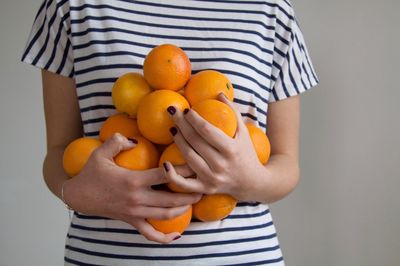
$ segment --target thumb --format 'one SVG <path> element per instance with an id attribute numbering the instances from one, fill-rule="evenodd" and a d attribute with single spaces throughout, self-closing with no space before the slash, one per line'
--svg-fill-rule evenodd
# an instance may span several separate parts
<path id="1" fill-rule="evenodd" d="M 218 100 L 226 104 L 234 111 L 237 122 L 237 128 L 236 135 L 241 134 L 245 129 L 247 132 L 247 129 L 240 112 L 234 104 L 222 93 L 221 92 L 218 96 Z"/>
<path id="2" fill-rule="evenodd" d="M 97 152 L 103 157 L 108 159 L 112 159 L 118 154 L 122 151 L 127 150 L 133 148 L 137 144 L 137 140 L 135 139 L 128 139 L 119 133 L 115 133 L 112 137 L 107 140 L 106 141 L 102 146 L 98 148 Z"/>

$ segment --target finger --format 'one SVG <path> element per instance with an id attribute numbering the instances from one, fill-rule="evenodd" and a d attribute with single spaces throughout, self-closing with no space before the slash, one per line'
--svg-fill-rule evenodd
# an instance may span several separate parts
<path id="1" fill-rule="evenodd" d="M 173 126 L 170 130 L 174 138 L 174 141 L 178 147 L 190 168 L 197 174 L 209 176 L 211 175 L 211 170 L 209 166 L 205 160 L 193 149 L 185 139 L 178 129 L 174 127 Z"/>
<path id="2" fill-rule="evenodd" d="M 191 125 L 196 132 L 210 145 L 220 152 L 225 151 L 226 147 L 232 145 L 232 139 L 225 134 L 224 132 L 207 121 L 202 117 L 195 111 L 192 109 L 185 114 L 185 118 Z M 221 155 L 217 152 L 215 156 L 219 156 Z"/>
<path id="3" fill-rule="evenodd" d="M 146 206 L 163 207 L 168 208 L 185 206 L 193 204 L 199 201 L 202 195 L 197 193 L 181 193 L 164 191 L 160 191 L 152 190 L 153 191 L 146 192 L 146 194 L 143 198 Z"/>
<path id="4" fill-rule="evenodd" d="M 169 234 L 165 234 L 154 229 L 146 220 L 142 219 L 136 221 L 134 222 L 136 223 L 132 224 L 144 237 L 150 241 L 159 242 L 157 243 L 167 244 L 177 239 L 181 236 L 178 232 L 171 233 Z"/>
<path id="5" fill-rule="evenodd" d="M 228 105 L 234 112 L 236 117 L 238 127 L 237 125 L 236 137 L 239 133 L 240 135 L 244 130 L 248 130 L 247 129 L 241 114 L 237 107 L 233 104 L 233 102 L 228 99 L 223 93 L 220 93 L 218 96 L 218 100 Z"/>
<path id="6" fill-rule="evenodd" d="M 164 161 L 165 166 L 164 169 L 166 177 L 168 181 L 174 183 L 182 189 L 186 191 L 190 191 L 194 192 L 203 193 L 206 189 L 205 190 L 205 185 L 199 180 L 195 178 L 186 178 L 178 174 L 175 170 L 175 168 L 170 162 L 166 161 L 165 163 Z"/>
<path id="7" fill-rule="evenodd" d="M 137 140 L 133 139 L 128 139 L 122 135 L 118 133 L 116 133 L 102 145 L 94 152 L 101 156 L 110 159 L 112 159 L 123 150 L 127 150 L 132 148 L 137 144 Z"/>
<path id="8" fill-rule="evenodd" d="M 187 142 L 192 146 L 195 151 L 200 154 L 202 158 L 203 158 L 208 162 L 210 161 L 206 159 L 210 157 L 214 158 L 218 155 L 218 151 L 207 142 L 207 138 L 211 137 L 208 134 L 204 135 L 200 135 L 193 127 L 190 122 L 186 119 L 183 114 L 179 109 L 175 108 L 175 110 L 169 113 L 171 118 Z M 169 110 L 174 107 L 171 106 Z"/>
<path id="9" fill-rule="evenodd" d="M 133 218 L 147 218 L 164 220 L 165 219 L 171 219 L 178 216 L 183 214 L 185 212 L 190 208 L 190 205 L 188 205 L 176 207 L 167 208 L 163 207 L 154 207 L 150 206 L 136 205 L 136 206 L 132 208 L 129 212 L 129 216 Z"/>
<path id="10" fill-rule="evenodd" d="M 195 172 L 186 164 L 184 165 L 178 165 L 174 166 L 175 171 L 180 175 L 184 177 L 189 177 L 195 175 Z"/>
<path id="11" fill-rule="evenodd" d="M 165 184 L 167 181 L 163 172 L 162 169 L 158 168 L 153 168 L 151 169 L 138 171 L 125 169 L 126 173 L 131 179 L 135 186 L 140 187 L 144 187 L 142 186 L 149 187 L 155 185 Z"/>

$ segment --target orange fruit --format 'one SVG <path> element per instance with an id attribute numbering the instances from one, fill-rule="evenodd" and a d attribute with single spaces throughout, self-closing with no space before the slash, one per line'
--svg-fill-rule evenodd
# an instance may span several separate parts
<path id="1" fill-rule="evenodd" d="M 208 99 L 203 101 L 199 102 L 192 106 L 193 111 L 194 110 L 201 116 L 210 123 L 225 132 L 228 136 L 233 137 L 235 134 L 237 127 L 237 122 L 234 111 L 226 104 L 220 101 L 213 99 Z"/>
<path id="2" fill-rule="evenodd" d="M 112 100 L 114 105 L 118 111 L 122 113 L 126 113 L 130 116 L 134 118 L 136 117 L 137 109 L 139 102 L 144 96 L 148 94 L 152 91 L 150 87 L 141 74 L 137 73 L 126 73 L 117 79 L 113 86 L 112 91 Z"/>
<path id="3" fill-rule="evenodd" d="M 69 177 L 73 177 L 77 175 L 82 169 L 95 149 L 102 145 L 101 141 L 97 139 L 85 137 L 83 137 L 75 140 L 70 143 L 65 149 L 63 155 L 63 166 L 64 170 L 68 175 Z"/>
<path id="4" fill-rule="evenodd" d="M 223 74 L 217 71 L 213 70 L 203 70 L 193 75 L 188 82 L 184 90 L 184 94 L 187 99 L 192 106 L 199 102 L 208 99 L 217 99 L 218 94 L 223 93 L 226 95 L 229 100 L 233 101 L 234 95 L 234 90 L 232 85 L 228 78 Z"/>
<path id="5" fill-rule="evenodd" d="M 107 118 L 100 129 L 100 133 L 99 137 L 101 141 L 105 141 L 116 133 L 118 132 L 127 138 L 132 138 L 135 136 L 140 134 L 137 124 L 136 120 L 130 117 L 124 113 L 118 113 Z"/>
<path id="6" fill-rule="evenodd" d="M 267 136 L 261 129 L 254 125 L 250 123 L 246 124 L 246 125 L 255 150 L 257 154 L 259 160 L 263 165 L 266 164 L 270 156 L 271 147 L 270 144 L 269 140 Z"/>
<path id="7" fill-rule="evenodd" d="M 157 90 L 163 89 L 177 91 L 183 88 L 189 79 L 191 74 L 191 64 L 189 59 L 185 52 L 180 48 L 171 44 L 164 44 L 153 48 L 145 58 L 143 66 L 144 77 L 151 87 Z"/>
<path id="8" fill-rule="evenodd" d="M 173 139 L 169 129 L 174 126 L 174 122 L 169 116 L 166 109 L 170 106 L 174 106 L 182 111 L 187 108 L 189 108 L 189 104 L 183 96 L 176 92 L 168 90 L 158 90 L 149 94 L 142 99 L 138 107 L 137 120 L 139 129 L 142 135 L 154 143 L 159 144 L 169 144 L 173 142 Z"/>
<path id="9" fill-rule="evenodd" d="M 181 235 L 189 225 L 192 218 L 192 206 L 190 206 L 190 208 L 185 212 L 181 215 L 170 219 L 163 220 L 151 219 L 147 219 L 148 222 L 158 231 L 162 232 L 166 234 L 174 232 L 179 232 Z"/>
<path id="10" fill-rule="evenodd" d="M 115 163 L 120 166 L 132 170 L 144 170 L 157 167 L 159 156 L 158 152 L 154 145 L 148 140 L 141 136 L 135 136 L 134 138 L 139 142 L 131 149 L 120 152 L 114 159 Z"/>
<path id="11" fill-rule="evenodd" d="M 220 220 L 228 216 L 235 207 L 237 203 L 236 199 L 229 195 L 225 194 L 214 194 L 212 195 L 203 195 L 200 201 L 199 201 L 193 205 L 193 216 L 203 222 L 216 221 Z"/>
<path id="12" fill-rule="evenodd" d="M 186 164 L 186 161 L 183 156 L 177 145 L 174 143 L 172 143 L 164 150 L 160 157 L 159 162 L 159 167 L 161 167 L 165 161 L 169 161 L 172 165 L 182 165 Z M 174 183 L 167 183 L 168 189 L 169 187 L 172 191 L 177 192 L 187 193 L 190 191 L 187 191 Z"/>

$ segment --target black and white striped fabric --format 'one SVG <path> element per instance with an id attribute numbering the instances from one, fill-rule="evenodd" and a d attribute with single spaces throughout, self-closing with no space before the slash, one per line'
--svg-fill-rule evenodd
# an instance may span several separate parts
<path id="1" fill-rule="evenodd" d="M 230 78 L 235 89 L 235 102 L 245 120 L 265 129 L 267 125 L 268 104 L 303 92 L 319 83 L 316 76 L 290 2 L 286 0 L 247 1 L 243 0 L 179 0 L 163 1 L 137 0 L 44 0 L 38 12 L 22 60 L 37 67 L 70 77 L 75 80 L 85 135 L 96 137 L 103 122 L 110 115 L 116 113 L 111 101 L 111 88 L 116 78 L 127 72 L 142 72 L 142 66 L 145 56 L 154 46 L 164 43 L 172 43 L 182 48 L 190 58 L 194 73 L 206 69 L 214 69 L 222 72 Z M 148 241 L 129 225 L 119 221 L 75 213 L 67 236 L 65 259 L 66 265 L 263 265 L 284 265 L 275 229 L 268 206 L 258 203 L 240 202 L 229 217 L 222 221 L 209 223 L 193 222 L 180 239 L 169 245 L 161 245 Z"/>

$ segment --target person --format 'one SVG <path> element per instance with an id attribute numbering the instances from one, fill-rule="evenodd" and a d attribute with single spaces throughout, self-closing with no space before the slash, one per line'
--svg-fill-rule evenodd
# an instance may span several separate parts
<path id="1" fill-rule="evenodd" d="M 300 28 L 289 0 L 242 1 L 232 0 L 174 0 L 170 1 L 128 0 L 87 0 L 83 1 L 45 0 L 40 7 L 21 60 L 42 69 L 42 74 L 47 141 L 47 155 L 44 161 L 43 172 L 47 187 L 74 211 L 66 239 L 64 260 L 66 265 L 283 265 L 285 264 L 268 204 L 280 200 L 294 189 L 299 179 L 299 95 L 318 83 Z M 97 137 L 102 124 L 109 115 L 117 113 L 112 104 L 111 89 L 115 79 L 127 72 L 141 72 L 145 56 L 153 47 L 165 43 L 172 43 L 182 48 L 188 55 L 192 63 L 193 73 L 206 69 L 215 69 L 227 75 L 235 88 L 235 103 L 229 103 L 222 95 L 219 100 L 228 103 L 234 110 L 239 121 L 235 137 L 230 139 L 205 122 L 192 110 L 184 114 L 178 110 L 171 111 L 171 117 L 175 122 L 174 137 L 189 164 L 176 168 L 168 163 L 163 167 L 142 171 L 132 171 L 118 167 L 112 159 L 121 151 L 134 147 L 135 143 L 117 134 L 107 141 L 95 151 L 79 175 L 69 180 L 62 167 L 62 153 L 67 144 L 80 136 Z M 165 234 L 157 231 L 146 222 L 146 218 L 166 219 L 181 214 L 192 204 L 198 201 L 203 193 L 229 193 L 238 200 L 238 205 L 228 217 L 218 222 L 192 222 L 182 236 L 177 233 Z M 270 161 L 262 166 L 257 159 L 244 123 L 252 122 L 266 131 L 272 146 Z M 195 192 L 190 194 L 166 192 L 152 189 L 153 185 L 165 183 L 172 180 Z M 194 171 L 198 179 L 190 180 L 183 179 Z"/>

